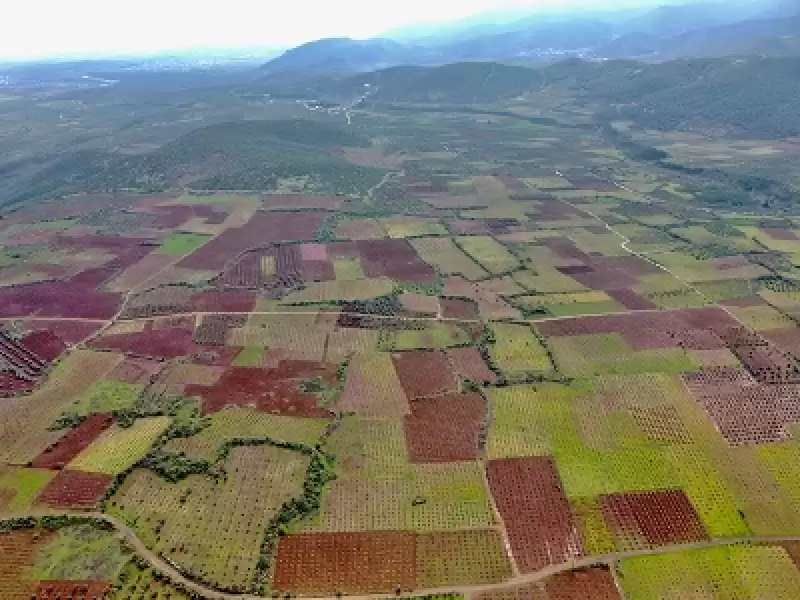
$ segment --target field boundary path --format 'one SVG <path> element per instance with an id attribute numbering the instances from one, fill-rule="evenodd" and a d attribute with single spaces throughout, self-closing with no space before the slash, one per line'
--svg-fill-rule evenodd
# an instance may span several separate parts
<path id="1" fill-rule="evenodd" d="M 412 593 L 416 596 L 451 594 L 467 594 L 502 590 L 508 587 L 525 585 L 539 582 L 560 573 L 604 564 L 613 570 L 618 562 L 625 559 L 658 555 L 681 551 L 722 547 L 751 543 L 756 544 L 772 544 L 790 542 L 800 542 L 799 536 L 746 536 L 669 545 L 655 548 L 617 552 L 572 560 L 566 563 L 552 565 L 536 572 L 515 576 L 501 583 L 416 590 Z M 263 600 L 265 596 L 223 593 L 202 585 L 186 577 L 172 564 L 151 551 L 128 525 L 115 517 L 99 512 L 64 513 L 57 511 L 1 518 L 0 524 L 17 519 L 49 517 L 84 517 L 108 523 L 138 556 L 173 583 L 178 584 L 208 600 Z M 390 594 L 351 595 L 344 596 L 352 600 L 385 600 Z M 341 600 L 339 596 L 303 597 L 306 600 Z"/>

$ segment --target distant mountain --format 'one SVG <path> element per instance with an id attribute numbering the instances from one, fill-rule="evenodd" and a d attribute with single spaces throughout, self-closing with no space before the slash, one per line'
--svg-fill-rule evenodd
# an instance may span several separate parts
<path id="1" fill-rule="evenodd" d="M 397 67 L 353 77 L 338 82 L 331 90 L 340 94 L 361 93 L 368 85 L 373 91 L 369 99 L 390 102 L 400 101 L 454 103 L 491 102 L 499 98 L 508 98 L 518 96 L 542 84 L 542 71 L 522 67 L 486 62 L 465 62 L 436 67 L 421 67 L 415 66 Z"/>
<path id="2" fill-rule="evenodd" d="M 421 59 L 419 50 L 389 39 L 377 39 L 361 41 L 347 38 L 333 38 L 310 42 L 287 51 L 280 56 L 268 62 L 260 68 L 260 74 L 267 75 L 296 71 L 335 72 L 352 72 L 369 71 L 399 64 L 407 60 L 415 61 Z"/>
<path id="3" fill-rule="evenodd" d="M 524 29 L 507 33 L 484 36 L 438 48 L 440 55 L 451 60 L 504 60 L 528 57 L 537 57 L 578 51 L 595 47 L 612 39 L 614 34 L 614 27 L 601 21 L 588 19 L 559 20 L 543 19 L 531 23 Z"/>
<path id="4" fill-rule="evenodd" d="M 725 24 L 752 17 L 754 9 L 750 4 L 745 5 L 732 2 L 716 2 L 708 3 L 661 6 L 641 16 L 624 23 L 617 31 L 622 35 L 632 33 L 641 33 L 664 38 L 673 37 L 694 29 L 710 27 Z"/>
<path id="5" fill-rule="evenodd" d="M 800 48 L 800 17 L 749 20 L 721 26 L 690 31 L 665 41 L 662 53 L 665 58 L 678 57 L 719 57 L 735 55 L 760 55 L 764 54 L 772 56 L 797 55 Z"/>
<path id="6" fill-rule="evenodd" d="M 363 41 L 341 38 L 315 41 L 290 50 L 264 65 L 257 74 L 261 77 L 271 77 L 292 72 L 302 74 L 366 72 L 401 65 L 420 65 L 437 66 L 455 62 L 551 62 L 571 57 L 601 59 L 629 58 L 656 61 L 677 58 L 740 55 L 775 56 L 796 56 L 798 44 L 797 10 L 798 0 L 733 0 L 729 2 L 706 2 L 681 5 L 666 5 L 644 11 L 538 13 L 509 21 L 509 15 L 476 17 L 448 25 L 434 25 L 398 31 L 391 34 L 408 41 L 381 38 Z"/>
<path id="7" fill-rule="evenodd" d="M 780 57 L 800 56 L 800 16 L 790 18 L 754 19 L 718 26 L 693 29 L 677 36 L 663 38 L 651 34 L 641 33 L 632 33 L 617 38 L 594 49 L 592 53 L 594 57 L 607 59 L 630 58 L 652 60 L 670 60 L 678 58 L 699 58 L 744 55 Z"/>
<path id="8" fill-rule="evenodd" d="M 350 77 L 336 82 L 326 90 L 339 96 L 349 93 L 353 97 L 362 95 L 366 84 L 373 89 L 368 101 L 437 103 L 444 104 L 497 103 L 542 90 L 571 96 L 614 119 L 629 119 L 652 128 L 670 129 L 714 127 L 733 128 L 772 138 L 800 135 L 800 114 L 796 109 L 796 98 L 800 97 L 800 58 L 749 58 L 677 60 L 650 64 L 627 60 L 587 61 L 572 59 L 539 68 L 530 68 L 492 63 L 461 63 L 438 67 L 401 67 Z"/>

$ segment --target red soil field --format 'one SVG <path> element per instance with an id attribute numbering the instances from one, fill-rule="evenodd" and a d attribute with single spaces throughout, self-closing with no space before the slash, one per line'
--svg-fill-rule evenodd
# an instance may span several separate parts
<path id="1" fill-rule="evenodd" d="M 800 357 L 800 336 L 796 329 L 780 329 L 761 332 L 762 336 L 783 350 L 790 353 L 796 357 Z"/>
<path id="2" fill-rule="evenodd" d="M 778 545 L 784 548 L 787 552 L 796 566 L 800 567 L 800 541 L 788 541 L 778 544 Z"/>
<path id="3" fill-rule="evenodd" d="M 336 385 L 338 374 L 335 367 L 319 363 L 300 361 L 280 361 L 278 368 L 254 367 L 232 367 L 225 371 L 218 381 L 213 386 L 187 385 L 184 393 L 189 396 L 199 396 L 203 398 L 202 409 L 203 414 L 210 414 L 232 405 L 254 405 L 259 411 L 282 415 L 318 418 L 328 418 L 331 414 L 318 406 L 319 399 L 314 393 L 303 392 L 299 383 L 304 380 L 320 380 L 330 386 Z"/>
<path id="4" fill-rule="evenodd" d="M 739 445 L 773 443 L 790 439 L 791 435 L 787 429 L 787 425 L 800 423 L 800 385 L 770 385 L 756 384 L 745 379 L 740 375 L 738 380 L 727 383 L 722 381 L 718 371 L 706 377 L 687 374 L 683 377 L 693 397 L 705 410 L 716 427 L 731 445 Z M 736 378 L 735 372 L 728 375 Z"/>
<path id="5" fill-rule="evenodd" d="M 405 430 L 409 456 L 412 463 L 431 463 L 474 460 L 478 458 L 481 431 L 485 418 L 484 402 L 480 395 L 474 393 L 470 394 L 453 395 L 410 402 L 411 414 L 405 417 Z"/>
<path id="6" fill-rule="evenodd" d="M 569 239 L 565 237 L 553 237 L 551 238 L 545 238 L 540 241 L 541 245 L 549 249 L 562 258 L 575 259 L 588 262 L 592 259 L 590 256 L 582 251 Z"/>
<path id="7" fill-rule="evenodd" d="M 653 313 L 631 313 L 548 321 L 537 324 L 537 328 L 546 336 L 560 336 L 581 335 L 618 332 L 635 349 L 661 348 L 720 349 L 730 345 L 725 338 L 731 336 L 733 331 L 742 329 L 738 322 L 720 307 L 664 311 Z"/>
<path id="8" fill-rule="evenodd" d="M 711 259 L 708 262 L 719 270 L 723 271 L 726 270 L 751 266 L 752 263 L 745 257 L 741 255 L 734 256 Z"/>
<path id="9" fill-rule="evenodd" d="M 659 274 L 664 273 L 659 267 L 637 256 L 622 256 L 620 257 L 592 257 L 591 262 L 592 266 L 597 270 L 610 269 L 616 269 L 624 272 L 632 277 L 637 278 L 648 275 Z"/>
<path id="10" fill-rule="evenodd" d="M 200 312 L 238 312 L 245 313 L 250 312 L 254 309 L 256 300 L 256 293 L 247 291 L 204 291 L 195 293 L 191 296 L 190 301 L 193 311 Z"/>
<path id="11" fill-rule="evenodd" d="M 92 600 L 104 598 L 113 588 L 112 583 L 105 581 L 51 580 L 53 581 L 39 581 L 36 590 L 35 600 L 60 600 L 68 598 L 74 600 Z"/>
<path id="12" fill-rule="evenodd" d="M 215 314 L 204 316 L 200 325 L 195 328 L 195 340 L 199 345 L 205 345 L 223 346 L 231 329 L 244 326 L 247 321 L 247 314 Z"/>
<path id="13" fill-rule="evenodd" d="M 406 239 L 382 239 L 358 241 L 357 246 L 361 255 L 364 272 L 368 277 L 389 277 L 403 281 L 415 281 L 419 282 L 432 281 L 436 279 L 436 271 L 421 259 Z"/>
<path id="14" fill-rule="evenodd" d="M 59 472 L 40 493 L 37 499 L 38 503 L 61 508 L 93 508 L 103 496 L 114 479 L 109 475 L 64 470 Z"/>
<path id="15" fill-rule="evenodd" d="M 573 219 L 580 219 L 586 217 L 570 205 L 558 200 L 544 200 L 536 209 L 536 211 L 528 214 L 528 216 L 537 221 L 565 221 Z"/>
<path id="16" fill-rule="evenodd" d="M 392 357 L 397 375 L 405 393 L 409 400 L 421 397 L 429 397 L 444 394 L 455 393 L 458 388 L 458 383 L 443 353 L 436 351 L 409 351 L 411 352 L 394 353 Z"/>
<path id="17" fill-rule="evenodd" d="M 36 582 L 24 579 L 21 575 L 27 572 L 36 562 L 41 547 L 49 542 L 55 534 L 49 531 L 42 531 L 31 528 L 13 531 L 8 533 L 0 534 L 0 589 L 3 593 L 2 598 L 12 600 L 29 600 L 35 591 Z"/>
<path id="18" fill-rule="evenodd" d="M 328 254 L 326 245 L 321 243 L 309 243 L 307 244 L 301 244 L 300 247 L 301 260 L 305 262 L 310 261 L 314 262 L 319 261 L 324 262 L 328 260 Z"/>
<path id="19" fill-rule="evenodd" d="M 760 229 L 769 236 L 773 239 L 778 240 L 785 240 L 789 241 L 798 239 L 795 233 L 788 229 L 773 227 L 761 227 Z"/>
<path id="20" fill-rule="evenodd" d="M 307 260 L 303 262 L 303 279 L 307 281 L 332 281 L 336 279 L 334 268 L 332 263 L 325 261 L 309 261 Z"/>
<path id="21" fill-rule="evenodd" d="M 225 269 L 218 281 L 218 285 L 228 287 L 233 287 L 256 288 L 265 284 L 267 278 L 263 276 L 261 265 L 262 257 L 273 254 L 271 250 L 263 250 L 259 251 L 248 252 L 241 257 Z"/>
<path id="22" fill-rule="evenodd" d="M 30 390 L 36 387 L 37 382 L 34 380 L 28 380 L 22 379 L 11 373 L 0 371 L 0 397 L 4 396 L 13 395 L 24 390 Z"/>
<path id="23" fill-rule="evenodd" d="M 621 600 L 619 593 L 610 570 L 605 566 L 593 566 L 557 574 L 536 583 L 499 589 L 475 594 L 472 600 Z"/>
<path id="24" fill-rule="evenodd" d="M 37 320 L 24 323 L 29 332 L 49 331 L 61 339 L 65 344 L 69 345 L 78 343 L 86 339 L 102 327 L 104 323 L 98 322 L 91 322 L 76 320 L 71 321 L 67 320 Z"/>
<path id="25" fill-rule="evenodd" d="M 216 238 L 207 243 L 178 263 L 178 267 L 205 270 L 221 270 L 229 262 L 248 250 L 281 241 L 306 241 L 314 239 L 329 213 L 325 212 L 259 212 L 242 227 L 229 229 Z"/>
<path id="26" fill-rule="evenodd" d="M 505 175 L 498 175 L 494 177 L 505 186 L 507 190 L 514 191 L 528 189 L 527 185 L 523 182 L 517 178 Z"/>
<path id="27" fill-rule="evenodd" d="M 658 305 L 656 305 L 648 299 L 640 295 L 636 292 L 630 289 L 618 289 L 614 290 L 608 290 L 607 294 L 623 306 L 629 310 L 649 310 L 656 309 Z"/>
<path id="28" fill-rule="evenodd" d="M 195 216 L 195 212 L 192 206 L 184 205 L 179 206 L 162 206 L 152 207 L 150 210 L 158 215 L 153 224 L 157 228 L 172 230 L 187 222 Z"/>
<path id="29" fill-rule="evenodd" d="M 13 373 L 19 377 L 25 379 L 33 379 L 41 375 L 46 365 L 46 361 L 34 353 L 32 351 L 9 336 L 0 330 L 0 365 L 3 369 Z"/>
<path id="30" fill-rule="evenodd" d="M 332 595 L 337 592 L 352 594 L 362 593 L 393 592 L 399 587 L 403 591 L 413 590 L 415 583 L 415 535 L 410 532 L 388 532 L 294 534 L 279 538 L 272 588 L 298 593 L 314 593 Z"/>
<path id="31" fill-rule="evenodd" d="M 120 294 L 96 291 L 82 284 L 65 282 L 40 283 L 0 289 L 0 318 L 34 316 L 97 319 L 110 319 L 116 313 L 120 300 Z"/>
<path id="32" fill-rule="evenodd" d="M 705 391 L 711 391 L 714 387 L 721 386 L 735 385 L 742 386 L 751 386 L 756 383 L 751 374 L 745 369 L 739 366 L 729 367 L 717 366 L 719 367 L 707 367 L 698 372 L 681 374 L 683 379 L 690 390 L 696 389 L 700 393 L 705 393 Z"/>
<path id="33" fill-rule="evenodd" d="M 475 219 L 458 220 L 452 223 L 451 227 L 456 234 L 463 235 L 487 235 L 491 233 L 490 228 L 485 224 L 483 220 Z"/>
<path id="34" fill-rule="evenodd" d="M 194 342 L 194 330 L 184 327 L 171 327 L 160 329 L 152 329 L 152 322 L 148 322 L 146 330 L 141 332 L 107 335 L 92 341 L 91 346 L 95 348 L 116 350 L 142 357 L 153 357 L 174 358 L 191 355 L 205 350 Z"/>
<path id="35" fill-rule="evenodd" d="M 4 239 L 4 243 L 10 246 L 37 245 L 49 245 L 55 242 L 59 234 L 55 231 L 42 230 L 38 231 L 24 231 Z"/>
<path id="36" fill-rule="evenodd" d="M 74 284 L 79 284 L 94 289 L 99 287 L 116 273 L 112 270 L 105 267 L 99 267 L 82 271 L 65 281 Z"/>
<path id="37" fill-rule="evenodd" d="M 800 383 L 800 364 L 794 356 L 784 353 L 776 346 L 764 340 L 764 344 L 754 345 L 740 345 L 732 346 L 731 350 L 758 382 L 770 384 L 777 384 Z"/>
<path id="38" fill-rule="evenodd" d="M 469 380 L 475 383 L 494 382 L 497 377 L 488 367 L 483 357 L 478 349 L 473 347 L 466 347 L 464 348 L 454 348 L 445 350 L 445 354 L 450 365 L 454 373 L 458 376 Z"/>
<path id="39" fill-rule="evenodd" d="M 336 258 L 360 258 L 360 255 L 357 243 L 350 241 L 340 241 L 336 242 L 332 242 L 326 245 L 327 253 L 329 259 Z"/>
<path id="40" fill-rule="evenodd" d="M 710 539 L 702 521 L 685 493 L 681 490 L 665 490 L 657 491 L 613 494 L 600 496 L 599 501 L 606 521 L 616 536 L 626 541 L 626 546 L 639 547 L 655 547 L 674 544 L 701 541 Z"/>
<path id="41" fill-rule="evenodd" d="M 204 346 L 198 348 L 196 352 L 192 354 L 191 361 L 193 364 L 209 366 L 225 367 L 229 367 L 242 350 L 242 347 L 226 346 L 216 346 L 212 347 Z"/>
<path id="42" fill-rule="evenodd" d="M 608 568 L 603 566 L 598 566 L 561 573 L 548 578 L 544 584 L 547 595 L 547 600 L 621 600 L 620 596 L 612 575 Z"/>
<path id="43" fill-rule="evenodd" d="M 495 235 L 498 234 L 507 234 L 522 230 L 521 229 L 521 224 L 518 220 L 514 219 L 486 218 L 485 223 L 489 229 L 491 234 Z"/>
<path id="44" fill-rule="evenodd" d="M 300 245 L 285 245 L 280 245 L 275 248 L 275 262 L 276 272 L 279 277 L 293 277 L 300 278 L 304 269 L 301 254 Z"/>
<path id="45" fill-rule="evenodd" d="M 473 301 L 464 300 L 452 298 L 441 298 L 440 303 L 443 318 L 474 320 L 480 319 L 480 315 L 478 305 Z"/>
<path id="46" fill-rule="evenodd" d="M 100 413 L 94 413 L 76 427 L 67 431 L 64 435 L 49 446 L 37 457 L 33 460 L 30 466 L 35 468 L 52 469 L 61 469 L 88 446 L 113 424 L 114 420 L 113 416 Z"/>
<path id="47" fill-rule="evenodd" d="M 67 346 L 61 338 L 51 331 L 45 330 L 30 333 L 20 340 L 20 344 L 45 360 L 50 362 L 61 355 L 66 350 Z"/>
<path id="48" fill-rule="evenodd" d="M 102 270 L 106 270 L 105 279 L 112 275 L 114 270 L 122 270 L 136 263 L 150 253 L 153 249 L 151 238 L 128 237 L 120 236 L 91 234 L 93 235 L 60 235 L 59 240 L 59 245 L 75 251 L 100 249 L 107 253 L 114 254 L 116 257 L 99 270 L 95 269 L 91 270 L 96 272 L 93 276 L 99 278 Z M 86 279 L 78 280 L 89 283 Z M 70 233 L 75 232 L 74 228 Z M 99 284 L 95 283 L 95 287 Z"/>
<path id="49" fill-rule="evenodd" d="M 514 459 L 493 460 L 488 463 L 487 474 L 491 491 L 507 529 L 513 555 L 519 568 L 522 573 L 534 572 L 549 565 L 562 563 L 585 554 L 568 501 L 563 491 L 553 459 L 549 457 L 529 457 Z"/>
<path id="50" fill-rule="evenodd" d="M 596 290 L 610 290 L 630 288 L 637 284 L 637 278 L 618 268 L 610 268 L 597 266 L 593 267 L 586 267 L 558 267 L 558 270 L 574 279 L 588 288 Z"/>
<path id="51" fill-rule="evenodd" d="M 128 357 L 110 372 L 106 378 L 111 380 L 134 384 L 147 384 L 164 366 L 164 362 L 143 358 Z"/>

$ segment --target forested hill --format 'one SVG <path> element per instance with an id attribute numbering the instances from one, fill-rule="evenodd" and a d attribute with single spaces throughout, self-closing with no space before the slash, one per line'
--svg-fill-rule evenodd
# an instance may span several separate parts
<path id="1" fill-rule="evenodd" d="M 333 85 L 332 89 L 342 92 L 354 90 L 363 91 L 367 85 L 373 88 L 372 99 L 390 102 L 416 101 L 421 102 L 458 102 L 469 103 L 490 102 L 522 95 L 541 86 L 543 82 L 543 72 L 539 70 L 488 62 L 461 62 L 438 67 L 424 67 L 410 66 L 396 67 L 355 76 Z"/>
<path id="2" fill-rule="evenodd" d="M 30 164 L 10 165 L 5 172 L 7 185 L 0 196 L 0 205 L 79 192 L 117 191 L 123 189 L 156 192 L 187 181 L 197 189 L 264 190 L 274 188 L 282 178 L 309 176 L 309 185 L 321 193 L 347 193 L 363 191 L 381 179 L 383 172 L 347 163 L 336 150 L 343 146 L 369 146 L 369 140 L 352 128 L 304 119 L 226 122 L 199 128 L 148 153 L 129 155 L 108 151 L 79 150 L 63 154 L 47 161 L 30 177 Z"/>
<path id="3" fill-rule="evenodd" d="M 355 76 L 330 84 L 326 91 L 338 94 L 362 94 L 366 84 L 373 89 L 370 101 L 397 102 L 487 103 L 507 100 L 540 91 L 559 92 L 573 96 L 603 112 L 612 111 L 652 128 L 673 129 L 702 123 L 731 126 L 769 137 L 800 136 L 800 112 L 796 108 L 796 100 L 800 95 L 800 58 L 762 58 L 744 57 L 739 58 L 679 60 L 655 64 L 626 61 L 591 62 L 572 59 L 539 69 L 490 63 L 460 63 L 439 67 L 398 67 Z"/>

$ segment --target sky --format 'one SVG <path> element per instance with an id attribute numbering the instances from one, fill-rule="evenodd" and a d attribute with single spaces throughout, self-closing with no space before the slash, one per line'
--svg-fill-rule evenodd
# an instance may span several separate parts
<path id="1" fill-rule="evenodd" d="M 368 38 L 394 28 L 418 22 L 447 21 L 497 9 L 564 7 L 570 3 L 593 8 L 611 3 L 630 5 L 644 0 L 404 0 L 394 3 L 378 0 L 1 0 L 3 32 L 0 38 L 0 59 L 34 58 L 67 55 L 151 53 L 179 49 L 196 48 L 289 47 L 315 39 L 340 36 Z"/>

